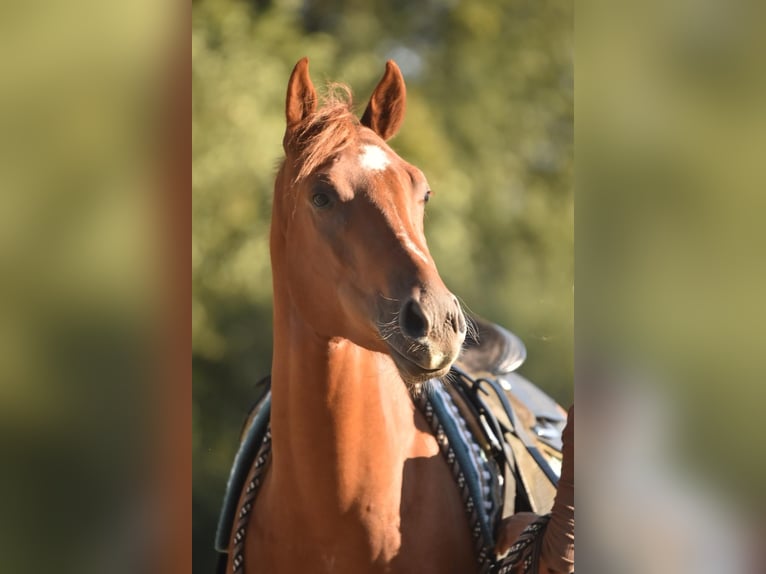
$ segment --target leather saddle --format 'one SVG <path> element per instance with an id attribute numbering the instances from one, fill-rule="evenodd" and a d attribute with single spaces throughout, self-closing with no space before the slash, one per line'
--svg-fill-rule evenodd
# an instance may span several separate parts
<path id="1" fill-rule="evenodd" d="M 462 352 L 457 361 L 458 366 L 468 373 L 475 374 L 484 373 L 496 379 L 506 393 L 513 397 L 534 416 L 535 421 L 531 428 L 538 439 L 561 452 L 561 437 L 566 421 L 566 411 L 541 389 L 516 372 L 523 364 L 527 357 L 526 347 L 518 336 L 499 325 L 490 322 L 477 316 L 470 317 L 474 328 L 467 338 Z"/>
<path id="2" fill-rule="evenodd" d="M 525 362 L 527 355 L 526 347 L 519 337 L 499 325 L 491 323 L 477 316 L 466 317 L 473 327 L 467 335 L 459 360 L 469 372 L 487 372 L 495 376 L 508 374 L 516 370 Z"/>

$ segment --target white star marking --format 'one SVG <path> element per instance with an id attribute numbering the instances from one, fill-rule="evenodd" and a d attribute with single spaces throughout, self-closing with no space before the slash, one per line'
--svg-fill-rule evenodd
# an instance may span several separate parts
<path id="1" fill-rule="evenodd" d="M 376 145 L 363 145 L 359 159 L 361 166 L 365 169 L 372 171 L 383 171 L 391 164 L 390 159 L 385 151 Z"/>

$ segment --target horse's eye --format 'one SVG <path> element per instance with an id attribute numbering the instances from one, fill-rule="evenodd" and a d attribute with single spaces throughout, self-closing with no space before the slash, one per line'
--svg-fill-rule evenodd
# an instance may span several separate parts
<path id="1" fill-rule="evenodd" d="M 426 203 L 429 201 L 431 194 L 431 189 L 427 190 L 424 196 L 424 202 Z"/>
<path id="2" fill-rule="evenodd" d="M 322 208 L 326 207 L 330 204 L 330 200 L 329 196 L 325 193 L 318 192 L 313 195 L 311 199 L 313 205 L 318 208 Z"/>

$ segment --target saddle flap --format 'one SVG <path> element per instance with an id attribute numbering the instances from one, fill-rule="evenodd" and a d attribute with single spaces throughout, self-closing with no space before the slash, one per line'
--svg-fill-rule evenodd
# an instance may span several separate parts
<path id="1" fill-rule="evenodd" d="M 533 415 L 534 421 L 530 420 L 528 428 L 533 431 L 538 439 L 558 452 L 562 450 L 562 434 L 567 420 L 566 413 L 560 405 L 542 390 L 518 373 L 509 373 L 498 378 L 499 383 L 508 396 L 514 397 L 527 410 Z"/>

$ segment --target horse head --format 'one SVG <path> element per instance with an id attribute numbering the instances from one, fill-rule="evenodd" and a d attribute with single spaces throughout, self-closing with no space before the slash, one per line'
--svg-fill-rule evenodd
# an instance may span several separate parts
<path id="1" fill-rule="evenodd" d="M 351 111 L 350 94 L 341 97 L 330 95 L 320 108 L 305 58 L 296 64 L 288 84 L 286 104 L 285 160 L 280 169 L 275 188 L 271 235 L 272 265 L 275 276 L 275 299 L 278 290 L 288 297 L 297 317 L 320 337 L 346 339 L 359 346 L 391 356 L 406 384 L 414 384 L 445 375 L 458 355 L 466 334 L 466 321 L 455 296 L 445 286 L 430 255 L 423 232 L 424 209 L 431 192 L 424 174 L 393 151 L 385 142 L 396 134 L 404 118 L 406 96 L 403 76 L 394 62 L 388 61 L 384 75 L 374 91 L 360 121 Z"/>

